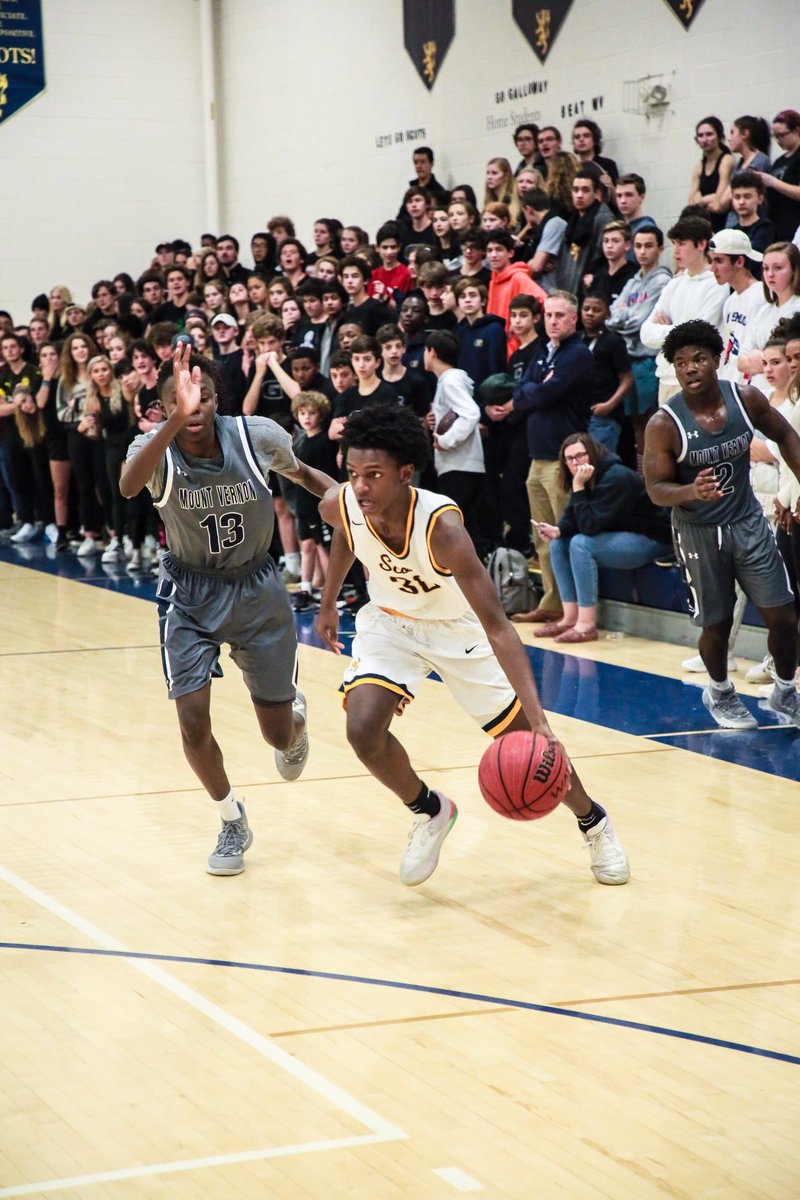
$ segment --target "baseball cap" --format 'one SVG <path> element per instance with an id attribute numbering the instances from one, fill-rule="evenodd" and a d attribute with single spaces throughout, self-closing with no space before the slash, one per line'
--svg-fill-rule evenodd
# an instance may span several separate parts
<path id="1" fill-rule="evenodd" d="M 219 324 L 227 325 L 234 328 L 238 328 L 238 321 L 231 315 L 227 313 L 219 313 L 211 320 L 211 326 Z"/>
<path id="2" fill-rule="evenodd" d="M 749 237 L 743 231 L 730 228 L 726 228 L 715 233 L 709 244 L 709 249 L 719 253 L 734 256 L 744 256 L 752 261 L 759 262 L 763 261 L 763 254 L 752 247 Z"/>

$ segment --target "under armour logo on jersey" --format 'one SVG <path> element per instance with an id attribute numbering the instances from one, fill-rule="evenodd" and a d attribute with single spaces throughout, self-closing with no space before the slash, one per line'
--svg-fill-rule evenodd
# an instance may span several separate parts
<path id="1" fill-rule="evenodd" d="M 698 438 L 700 434 L 699 430 L 695 430 L 687 432 L 687 439 Z"/>
<path id="2" fill-rule="evenodd" d="M 699 552 L 687 552 L 686 558 L 695 560 L 699 559 Z"/>

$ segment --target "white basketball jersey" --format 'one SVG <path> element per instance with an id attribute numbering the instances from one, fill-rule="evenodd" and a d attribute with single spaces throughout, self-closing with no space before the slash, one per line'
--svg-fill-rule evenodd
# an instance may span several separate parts
<path id="1" fill-rule="evenodd" d="M 436 521 L 445 511 L 461 512 L 453 501 L 444 496 L 421 489 L 410 488 L 410 504 L 404 547 L 399 553 L 387 546 L 375 531 L 366 514 L 361 511 L 350 484 L 344 484 L 340 491 L 339 501 L 345 536 L 352 551 L 368 572 L 368 589 L 371 601 L 387 612 L 404 617 L 422 620 L 453 620 L 471 611 L 467 600 L 451 573 L 436 562 L 431 549 L 431 537 Z"/>

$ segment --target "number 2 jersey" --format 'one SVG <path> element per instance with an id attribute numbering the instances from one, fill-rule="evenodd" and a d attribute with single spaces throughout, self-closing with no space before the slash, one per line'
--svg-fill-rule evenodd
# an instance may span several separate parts
<path id="1" fill-rule="evenodd" d="M 722 493 L 721 499 L 713 503 L 698 501 L 674 507 L 673 512 L 676 518 L 691 524 L 726 525 L 759 510 L 760 506 L 750 484 L 750 448 L 755 430 L 735 385 L 720 379 L 719 386 L 726 406 L 727 418 L 724 428 L 719 433 L 711 433 L 699 424 L 681 392 L 671 397 L 663 406 L 675 422 L 680 436 L 681 450 L 677 460 L 677 483 L 692 484 L 701 469 L 712 467 Z"/>
<path id="2" fill-rule="evenodd" d="M 221 453 L 216 459 L 198 459 L 181 452 L 174 440 L 167 448 L 161 463 L 147 484 L 165 527 L 170 554 L 182 567 L 202 572 L 237 573 L 266 559 L 274 530 L 274 504 L 267 480 L 269 471 L 295 470 L 298 464 L 293 452 L 291 436 L 270 419 L 261 417 L 232 417 L 215 415 L 215 427 Z M 130 462 L 156 431 L 135 437 L 127 456 Z"/>
<path id="3" fill-rule="evenodd" d="M 349 483 L 340 488 L 339 501 L 345 537 L 351 550 L 368 572 L 368 592 L 372 602 L 391 615 L 421 620 L 454 620 L 471 611 L 468 601 L 450 572 L 436 561 L 431 548 L 431 538 L 437 520 L 446 512 L 460 512 L 458 506 L 446 496 L 410 487 L 410 504 L 403 549 L 398 553 L 384 543 L 359 505 Z"/>

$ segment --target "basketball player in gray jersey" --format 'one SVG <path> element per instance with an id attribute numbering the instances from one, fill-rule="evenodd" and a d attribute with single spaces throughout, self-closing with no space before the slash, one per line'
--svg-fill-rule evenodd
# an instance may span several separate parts
<path id="1" fill-rule="evenodd" d="M 296 690 L 297 641 L 289 596 L 269 552 L 274 526 L 274 505 L 266 480 L 271 469 L 321 497 L 336 482 L 295 459 L 290 435 L 268 418 L 218 416 L 215 382 L 206 361 L 181 344 L 159 373 L 158 393 L 167 421 L 133 441 L 119 482 L 122 495 L 132 498 L 147 486 L 164 522 L 169 550 L 161 565 L 157 590 L 162 661 L 170 698 L 175 700 L 185 756 L 219 811 L 223 827 L 206 869 L 213 875 L 233 875 L 244 871 L 243 856 L 253 839 L 242 801 L 234 796 L 210 721 L 211 679 L 222 675 L 218 660 L 222 644 L 227 642 L 248 686 L 263 737 L 275 750 L 276 766 L 284 779 L 298 779 L 309 755 L 304 696 Z"/>
<path id="2" fill-rule="evenodd" d="M 646 427 L 644 469 L 648 492 L 654 503 L 671 507 L 675 550 L 688 588 L 693 623 L 702 628 L 698 649 L 711 679 L 701 698 L 717 724 L 728 729 L 755 728 L 758 722 L 741 701 L 727 675 L 728 646 L 735 603 L 735 581 L 755 604 L 768 630 L 768 645 L 775 662 L 775 684 L 766 705 L 784 721 L 800 726 L 800 697 L 796 690 L 797 646 L 792 586 L 773 535 L 751 487 L 749 450 L 755 429 L 777 443 L 784 461 L 800 480 L 800 437 L 757 388 L 720 381 L 716 375 L 724 345 L 716 328 L 700 319 L 675 326 L 665 341 L 662 352 L 675 369 L 682 390 L 655 414 Z"/>

